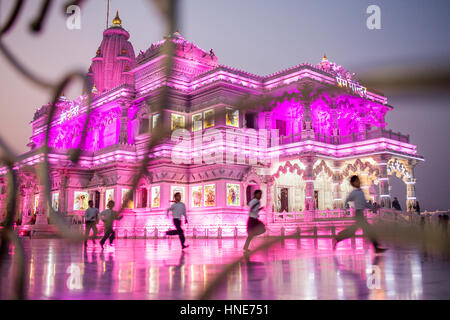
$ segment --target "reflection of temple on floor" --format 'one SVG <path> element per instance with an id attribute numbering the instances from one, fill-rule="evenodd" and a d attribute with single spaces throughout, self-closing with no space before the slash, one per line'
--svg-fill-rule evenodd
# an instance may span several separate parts
<path id="1" fill-rule="evenodd" d="M 94 82 L 92 110 L 88 123 L 86 140 L 81 144 L 81 135 L 87 114 L 87 95 L 71 100 L 61 96 L 56 106 L 56 116 L 51 125 L 49 141 L 50 155 L 51 199 L 46 199 L 36 171 L 42 161 L 50 104 L 37 109 L 31 125 L 30 151 L 22 155 L 16 165 L 20 191 L 17 204 L 23 225 L 27 225 L 34 213 L 38 212 L 36 225 L 46 225 L 49 201 L 55 210 L 71 216 L 82 216 L 90 198 L 101 211 L 109 200 L 115 200 L 118 209 L 131 189 L 133 178 L 151 137 L 162 125 L 181 134 L 174 140 L 167 138 L 152 149 L 146 175 L 141 176 L 131 201 L 125 204 L 124 219 L 117 223 L 118 237 L 161 237 L 170 225 L 164 214 L 175 192 L 180 192 L 187 207 L 190 223 L 186 231 L 188 236 L 209 237 L 244 236 L 249 202 L 255 189 L 263 190 L 263 222 L 276 228 L 294 216 L 307 222 L 322 217 L 329 210 L 342 208 L 345 197 L 350 192 L 349 177 L 354 174 L 360 175 L 366 197 L 388 209 L 391 205 L 389 180 L 398 177 L 406 183 L 407 209 L 416 201 L 414 168 L 422 160 L 408 136 L 387 129 L 386 115 L 392 108 L 383 94 L 357 84 L 356 76 L 324 56 L 318 64 L 304 63 L 271 75 L 260 76 L 221 65 L 213 51 L 205 51 L 188 41 L 178 32 L 164 38 L 136 56 L 128 32 L 123 28 L 121 19 L 117 17 L 111 27 L 106 30 L 87 75 Z M 162 45 L 168 40 L 175 44 L 173 73 L 164 82 L 161 77 L 164 64 Z M 6 168 L 0 168 L 0 212 L 5 213 Z M 248 109 L 242 109 L 242 97 L 256 99 L 264 95 L 268 100 Z M 160 114 L 156 109 L 163 84 L 168 90 L 168 103 Z M 73 166 L 66 153 L 72 148 L 82 148 L 81 161 Z M 200 137 L 201 143 L 191 142 L 186 139 Z"/>

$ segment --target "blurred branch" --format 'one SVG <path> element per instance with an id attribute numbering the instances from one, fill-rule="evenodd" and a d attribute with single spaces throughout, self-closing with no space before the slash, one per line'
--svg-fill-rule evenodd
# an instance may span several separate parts
<path id="1" fill-rule="evenodd" d="M 23 0 L 16 0 L 15 3 L 14 7 L 7 21 L 4 26 L 0 28 L 0 38 L 5 34 L 9 32 L 14 25 L 22 10 L 24 2 Z"/>
<path id="2" fill-rule="evenodd" d="M 42 0 L 41 10 L 40 8 L 39 14 L 36 19 L 30 26 L 31 31 L 35 33 L 39 33 L 42 29 L 43 24 L 46 17 L 53 1 L 54 0 Z"/>
<path id="3" fill-rule="evenodd" d="M 431 64 L 424 62 L 410 63 L 398 65 L 392 67 L 386 66 L 361 72 L 359 77 L 364 85 L 371 88 L 376 88 L 377 91 L 398 91 L 403 90 L 418 91 L 435 90 L 450 91 L 450 60 L 447 63 Z"/>

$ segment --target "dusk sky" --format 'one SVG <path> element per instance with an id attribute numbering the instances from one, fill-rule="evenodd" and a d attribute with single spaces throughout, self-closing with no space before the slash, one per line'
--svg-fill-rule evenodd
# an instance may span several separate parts
<path id="1" fill-rule="evenodd" d="M 263 76 L 304 62 L 317 64 L 325 52 L 330 60 L 357 74 L 367 75 L 397 67 L 412 68 L 428 65 L 432 68 L 448 70 L 450 58 L 450 0 L 339 0 L 191 0 L 181 2 L 179 30 L 186 39 L 206 50 L 213 48 L 220 63 Z M 383 90 L 394 109 L 387 116 L 388 128 L 410 135 L 410 141 L 427 160 L 416 167 L 417 196 L 423 210 L 450 209 L 450 172 L 449 168 L 450 150 L 448 141 L 450 134 L 450 94 L 449 90 L 419 91 L 415 89 L 400 91 L 387 87 L 378 89 Z M 28 31 L 28 26 L 36 14 L 41 1 L 28 1 L 19 23 L 3 40 L 25 65 L 49 80 L 58 81 L 70 70 L 87 71 L 101 41 L 106 19 L 106 0 L 90 0 L 82 7 L 81 30 L 67 30 L 66 17 L 61 11 L 65 0 L 55 2 L 42 34 L 33 37 Z M 0 53 L 1 86 L 0 103 L 0 134 L 19 153 L 27 151 L 26 145 L 31 134 L 30 122 L 36 109 L 50 101 L 52 94 L 29 83 L 12 68 Z M 136 54 L 158 41 L 165 35 L 164 24 L 155 7 L 146 0 L 111 0 L 111 21 L 118 8 L 125 28 L 130 32 Z M 370 30 L 365 26 L 368 15 L 365 11 L 369 5 L 378 5 L 381 9 L 381 30 Z M 399 179 L 391 179 L 393 196 L 397 196 L 404 207 L 407 187 Z M 0 23 L 2 26 L 14 0 L 2 0 L 0 7 Z M 78 95 L 80 87 L 76 86 L 67 95 L 73 99 Z"/>

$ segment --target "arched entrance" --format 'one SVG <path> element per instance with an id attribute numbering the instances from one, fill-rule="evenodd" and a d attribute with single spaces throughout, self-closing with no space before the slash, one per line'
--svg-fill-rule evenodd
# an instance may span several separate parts
<path id="1" fill-rule="evenodd" d="M 362 159 L 366 162 L 364 162 L 358 159 L 352 164 L 345 164 L 344 169 L 342 173 L 342 182 L 340 186 L 341 189 L 342 201 L 345 201 L 350 192 L 354 189 L 350 184 L 350 180 L 351 176 L 356 175 L 360 178 L 361 184 L 361 188 L 364 192 L 365 196 L 368 201 L 376 202 L 380 203 L 379 180 L 379 171 L 376 166 L 375 163 L 371 163 L 372 159 Z"/>
<path id="2" fill-rule="evenodd" d="M 333 193 L 332 187 L 333 183 L 332 178 L 328 174 L 322 171 L 315 177 L 314 185 L 315 209 L 320 210 L 333 209 L 333 198 L 332 191 Z"/>
<path id="3" fill-rule="evenodd" d="M 255 169 L 250 169 L 242 179 L 244 187 L 245 192 L 245 196 L 244 203 L 247 205 L 253 199 L 253 195 L 255 190 L 262 190 L 263 194 L 263 203 L 266 199 L 266 190 L 263 190 L 263 187 L 261 182 L 261 178 L 257 173 Z"/>
<path id="4" fill-rule="evenodd" d="M 391 201 L 394 201 L 395 198 L 397 198 L 400 204 L 402 211 L 406 211 L 408 209 L 406 206 L 407 201 L 406 200 L 406 186 L 403 180 L 399 178 L 395 175 L 391 175 L 390 177 L 389 175 L 389 192 L 391 197 Z"/>
<path id="5" fill-rule="evenodd" d="M 387 173 L 389 178 L 389 182 L 391 199 L 393 201 L 395 197 L 397 197 L 401 207 L 402 211 L 413 211 L 413 207 L 416 201 L 415 186 L 416 181 L 414 178 L 414 173 L 413 169 L 409 164 L 407 160 L 401 159 L 393 158 L 387 162 Z"/>
<path id="6" fill-rule="evenodd" d="M 275 177 L 274 184 L 274 211 L 279 212 L 302 212 L 304 208 L 305 198 L 305 193 L 306 183 L 302 177 L 303 173 L 300 176 L 296 171 L 292 172 L 289 171 L 285 173 L 281 172 L 278 177 Z"/>

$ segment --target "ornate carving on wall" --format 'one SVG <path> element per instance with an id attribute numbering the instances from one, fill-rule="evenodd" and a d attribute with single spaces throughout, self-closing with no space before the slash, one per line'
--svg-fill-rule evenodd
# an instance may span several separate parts
<path id="1" fill-rule="evenodd" d="M 247 184 L 251 182 L 255 182 L 257 184 L 261 184 L 263 181 L 262 177 L 258 175 L 258 174 L 254 167 L 252 167 L 248 169 L 248 170 L 242 177 L 242 183 L 243 181 L 246 185 Z"/>
<path id="2" fill-rule="evenodd" d="M 153 182 L 153 173 L 149 172 L 146 173 L 142 176 L 140 180 L 142 181 L 140 182 L 146 185 L 151 185 Z"/>
<path id="3" fill-rule="evenodd" d="M 396 174 L 396 176 L 406 182 L 408 180 L 412 178 L 411 174 L 408 169 L 403 162 L 398 160 L 394 158 L 389 161 L 387 165 L 387 174 L 389 175 Z"/>
<path id="4" fill-rule="evenodd" d="M 342 172 L 342 176 L 347 177 L 350 173 L 349 174 L 350 171 L 355 172 L 359 172 L 357 171 L 363 172 L 367 169 L 369 169 L 369 173 L 370 175 L 374 174 L 375 176 L 379 176 L 379 168 L 375 165 L 373 165 L 369 162 L 368 161 L 364 163 L 359 159 L 358 159 L 352 164 L 347 164 Z"/>
<path id="5" fill-rule="evenodd" d="M 97 170 L 93 175 L 90 181 L 89 182 L 88 186 L 91 187 L 97 187 L 104 186 L 105 184 L 105 182 L 103 176 L 97 173 Z"/>
<path id="6" fill-rule="evenodd" d="M 304 170 L 300 168 L 301 167 L 297 164 L 292 165 L 290 161 L 287 161 L 284 166 L 279 166 L 278 170 L 277 171 L 273 176 L 275 178 L 279 178 L 279 177 L 281 173 L 286 174 L 288 170 L 289 170 L 292 174 L 295 170 L 299 176 L 302 176 L 304 172 Z"/>
<path id="7" fill-rule="evenodd" d="M 105 185 L 113 185 L 117 184 L 117 183 L 121 177 L 116 174 L 112 174 L 110 175 L 105 175 L 104 178 Z"/>
<path id="8" fill-rule="evenodd" d="M 325 173 L 330 177 L 333 177 L 333 172 L 328 166 L 324 160 L 322 160 L 313 170 L 314 175 L 316 176 L 321 172 L 323 171 Z"/>

